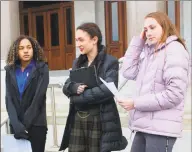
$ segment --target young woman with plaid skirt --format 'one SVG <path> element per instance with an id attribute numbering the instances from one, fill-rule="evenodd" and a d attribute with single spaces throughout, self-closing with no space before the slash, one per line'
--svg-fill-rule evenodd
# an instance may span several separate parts
<path id="1" fill-rule="evenodd" d="M 98 80 L 98 86 L 93 88 L 88 88 L 85 84 L 81 84 L 73 82 L 68 78 L 63 88 L 63 93 L 70 98 L 70 108 L 64 133 L 61 145 L 60 150 L 64 150 L 68 147 L 70 152 L 105 152 L 116 151 L 121 150 L 126 148 L 127 144 L 127 140 L 122 134 L 121 125 L 119 116 L 117 108 L 114 100 L 113 95 L 102 82 Z M 117 87 L 118 85 L 118 73 L 119 67 L 118 60 L 112 56 L 105 53 L 105 48 L 102 44 L 101 46 L 102 38 L 101 32 L 98 26 L 94 23 L 84 23 L 77 28 L 76 35 L 76 42 L 77 46 L 80 50 L 81 55 L 76 59 L 74 61 L 72 69 L 91 66 L 95 65 L 96 69 L 97 75 L 103 79 L 108 82 L 114 82 Z"/>

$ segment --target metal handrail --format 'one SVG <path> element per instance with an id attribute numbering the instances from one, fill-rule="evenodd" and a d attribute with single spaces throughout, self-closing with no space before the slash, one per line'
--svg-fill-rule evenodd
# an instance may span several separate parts
<path id="1" fill-rule="evenodd" d="M 5 124 L 7 123 L 8 119 L 7 117 L 1 124 L 1 127 Z"/>
<path id="2" fill-rule="evenodd" d="M 62 83 L 58 83 L 56 84 L 49 84 L 48 87 L 49 88 L 51 89 L 51 101 L 52 117 L 53 133 L 53 138 L 54 142 L 52 147 L 54 148 L 58 148 L 59 146 L 58 147 L 57 133 L 56 118 L 56 113 L 55 102 L 55 98 L 54 89 L 55 87 L 60 88 L 64 87 L 63 86 L 63 84 Z M 9 134 L 10 132 L 9 123 L 9 119 L 8 117 L 1 123 L 1 127 L 5 125 L 6 125 L 6 133 Z"/>
<path id="3" fill-rule="evenodd" d="M 53 131 L 53 138 L 54 142 L 52 147 L 54 148 L 58 148 L 59 147 L 58 144 L 57 133 L 56 118 L 56 113 L 55 102 L 55 98 L 54 89 L 55 87 L 60 88 L 62 88 L 64 84 L 62 83 L 59 83 L 55 84 L 49 84 L 48 87 L 49 88 L 51 89 L 51 103 L 52 115 Z M 129 80 L 125 80 L 119 88 L 118 91 L 120 91 L 124 86 L 127 82 Z M 122 57 L 119 61 L 120 67 L 121 69 L 121 65 L 123 60 L 123 59 Z"/>
<path id="4" fill-rule="evenodd" d="M 125 85 L 128 81 L 128 79 L 125 79 L 122 84 L 118 87 L 118 91 L 122 91 L 121 90 Z M 119 63 L 119 71 L 121 69 L 124 58 L 123 56 L 122 59 L 121 57 L 118 61 Z"/>
<path id="5" fill-rule="evenodd" d="M 53 139 L 54 143 L 53 141 L 53 146 L 51 147 L 56 148 L 60 147 L 58 145 L 57 133 L 56 118 L 56 113 L 55 102 L 55 98 L 54 87 L 61 88 L 63 87 L 63 84 L 61 83 L 57 83 L 59 84 L 49 84 L 48 87 L 49 88 L 51 89 L 51 102 L 52 116 L 53 133 Z"/>
<path id="6" fill-rule="evenodd" d="M 3 127 L 5 124 L 6 129 L 6 133 L 9 134 L 10 134 L 9 122 L 9 118 L 8 117 L 1 123 L 1 127 Z"/>

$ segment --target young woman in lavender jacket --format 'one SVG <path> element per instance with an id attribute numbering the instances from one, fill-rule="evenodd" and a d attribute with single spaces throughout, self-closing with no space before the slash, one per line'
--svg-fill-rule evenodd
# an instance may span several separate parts
<path id="1" fill-rule="evenodd" d="M 136 131 L 131 150 L 131 152 L 171 152 L 176 139 L 181 136 L 182 130 L 182 122 L 184 110 L 184 98 L 187 91 L 189 71 L 189 54 L 183 41 L 176 29 L 166 14 L 159 12 L 155 12 L 148 14 L 145 18 L 143 30 L 139 36 L 132 39 L 125 56 L 121 71 L 124 77 L 130 80 L 136 80 L 137 90 L 136 96 L 131 99 L 122 100 L 117 98 L 119 104 L 125 109 L 130 112 L 129 126 L 131 130 Z"/>

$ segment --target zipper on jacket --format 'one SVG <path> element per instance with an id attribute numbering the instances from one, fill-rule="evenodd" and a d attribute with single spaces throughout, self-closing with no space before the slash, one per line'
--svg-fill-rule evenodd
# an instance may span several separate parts
<path id="1" fill-rule="evenodd" d="M 145 76 L 148 65 L 149 59 L 149 54 L 147 54 L 145 66 L 144 74 L 143 75 Z M 139 95 L 140 94 L 142 86 L 143 86 L 143 83 L 144 79 L 142 79 L 139 91 Z"/>
<path id="2" fill-rule="evenodd" d="M 166 139 L 166 150 L 165 148 L 166 152 L 168 152 L 169 140 L 168 136 Z"/>

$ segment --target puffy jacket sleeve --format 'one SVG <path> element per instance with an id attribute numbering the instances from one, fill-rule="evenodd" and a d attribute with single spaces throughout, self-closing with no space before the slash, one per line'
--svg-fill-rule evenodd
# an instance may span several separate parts
<path id="1" fill-rule="evenodd" d="M 140 111 L 157 111 L 171 108 L 175 107 L 179 104 L 184 101 L 185 93 L 186 95 L 188 85 L 189 67 L 189 54 L 179 42 L 175 41 L 167 46 L 166 53 L 164 69 L 163 75 L 163 79 L 165 84 L 165 90 L 157 93 L 152 93 L 137 97 L 134 99 L 134 103 L 135 109 L 137 109 Z"/>
<path id="2" fill-rule="evenodd" d="M 68 97 L 70 97 L 74 95 L 77 95 L 77 89 L 80 84 L 81 86 L 81 83 L 76 83 L 71 81 L 69 77 L 65 82 L 65 83 L 63 87 L 63 93 Z M 72 69 L 76 68 L 75 67 L 75 65 L 77 61 L 76 59 L 73 63 Z"/>
<path id="3" fill-rule="evenodd" d="M 107 87 L 103 84 L 102 84 L 97 87 L 95 87 L 91 89 L 86 89 L 82 94 L 74 96 L 71 97 L 71 101 L 74 103 L 82 103 L 95 104 L 99 104 L 104 102 L 108 99 L 112 98 L 113 96 L 113 95 Z M 114 59 L 116 60 L 109 61 L 105 61 L 108 62 L 103 64 L 108 64 L 106 69 L 105 74 L 104 80 L 107 82 L 114 82 L 117 88 L 118 84 L 118 71 L 119 67 L 118 60 Z"/>
<path id="4" fill-rule="evenodd" d="M 133 37 L 128 48 L 128 49 L 125 54 L 121 70 L 120 69 L 120 74 L 121 72 L 123 76 L 129 80 L 135 80 L 137 76 L 139 70 L 138 66 L 139 68 L 139 61 L 140 55 L 143 49 L 145 41 L 140 38 L 139 36 L 134 36 L 136 37 Z"/>

